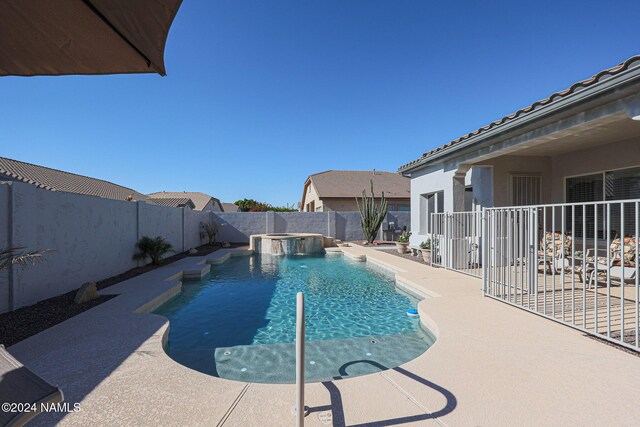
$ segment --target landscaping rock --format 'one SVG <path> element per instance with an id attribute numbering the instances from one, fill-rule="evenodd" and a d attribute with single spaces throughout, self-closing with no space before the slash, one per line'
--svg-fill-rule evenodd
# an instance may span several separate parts
<path id="1" fill-rule="evenodd" d="M 97 286 L 95 282 L 88 282 L 83 284 L 77 292 L 75 296 L 74 302 L 77 304 L 81 304 L 98 298 Z"/>
<path id="2" fill-rule="evenodd" d="M 198 250 L 194 248 L 193 248 L 189 250 L 189 254 L 193 255 L 198 253 Z"/>

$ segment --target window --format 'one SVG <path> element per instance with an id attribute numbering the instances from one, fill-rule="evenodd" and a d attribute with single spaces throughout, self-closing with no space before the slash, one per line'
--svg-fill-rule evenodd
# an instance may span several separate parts
<path id="1" fill-rule="evenodd" d="M 640 198 L 640 167 L 639 167 L 568 178 L 566 180 L 566 203 L 576 203 L 636 199 Z M 576 206 L 574 215 L 568 208 L 566 212 L 567 231 L 571 229 L 572 217 L 575 227 L 575 236 L 582 237 L 584 228 L 586 228 L 586 237 L 593 238 L 595 229 L 597 228 L 598 238 L 607 238 L 605 234 L 607 210 L 606 206 L 600 205 L 597 208 L 598 223 L 596 228 L 595 219 L 595 207 L 591 206 L 582 207 Z M 608 230 L 612 239 L 622 233 L 620 205 L 613 204 L 610 209 L 611 216 Z M 635 230 L 635 208 L 633 204 L 624 204 L 624 221 L 625 235 Z"/>

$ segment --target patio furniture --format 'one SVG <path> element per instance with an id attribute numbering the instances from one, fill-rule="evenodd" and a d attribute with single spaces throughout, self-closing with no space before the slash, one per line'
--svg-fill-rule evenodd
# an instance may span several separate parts
<path id="1" fill-rule="evenodd" d="M 22 426 L 41 412 L 41 405 L 54 404 L 64 401 L 63 394 L 61 390 L 45 381 L 23 365 L 18 361 L 0 345 L 0 404 L 10 404 L 9 408 L 4 408 L 0 412 L 0 426 Z M 26 411 L 25 404 L 30 404 Z M 15 403 L 15 408 L 10 406 Z"/>
<path id="2" fill-rule="evenodd" d="M 538 265 L 543 264 L 544 266 L 545 273 L 551 274 L 555 269 L 556 273 L 559 269 L 568 267 L 567 258 L 571 255 L 572 238 L 571 236 L 560 231 L 547 231 L 540 243 L 538 254 Z"/>
<path id="3" fill-rule="evenodd" d="M 609 257 L 603 256 L 598 256 L 598 249 L 590 249 L 586 252 L 588 261 L 587 272 L 589 276 L 589 289 L 595 283 L 597 288 L 597 275 L 608 273 L 609 278 L 618 282 L 622 285 L 626 282 L 635 281 L 637 271 L 636 236 L 626 236 L 624 239 L 624 247 L 621 239 L 617 237 L 612 241 L 609 247 Z"/>

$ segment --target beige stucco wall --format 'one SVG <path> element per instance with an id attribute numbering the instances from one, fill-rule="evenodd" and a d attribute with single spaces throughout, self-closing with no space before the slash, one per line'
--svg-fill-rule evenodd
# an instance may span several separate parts
<path id="1" fill-rule="evenodd" d="M 358 209 L 357 204 L 355 198 L 351 199 L 322 199 L 323 207 L 324 211 L 357 211 Z M 398 210 L 398 205 L 402 205 L 408 209 L 410 205 L 410 198 L 404 199 L 396 199 L 388 200 L 389 211 L 394 211 Z M 376 202 L 380 202 L 380 198 L 375 198 Z"/>
<path id="2" fill-rule="evenodd" d="M 307 212 L 307 207 L 310 202 L 315 201 L 315 211 L 322 211 L 324 210 L 323 206 L 323 202 L 319 198 L 315 188 L 312 183 L 308 182 L 304 189 L 305 193 L 304 200 L 301 202 L 303 203 L 302 207 L 302 211 Z"/>
<path id="3" fill-rule="evenodd" d="M 551 191 L 552 163 L 550 157 L 542 156 L 514 156 L 509 155 L 500 157 L 483 162 L 478 165 L 491 166 L 493 170 L 493 194 L 495 206 L 508 206 L 511 204 L 510 195 L 510 180 L 511 175 L 524 174 L 540 174 L 541 178 L 541 203 L 551 203 Z"/>
<path id="4" fill-rule="evenodd" d="M 554 203 L 560 203 L 565 201 L 564 195 L 565 183 L 565 178 L 567 177 L 630 167 L 640 166 L 640 139 L 635 138 L 633 139 L 609 144 L 557 156 L 552 158 L 552 185 L 551 189 L 552 199 Z"/>

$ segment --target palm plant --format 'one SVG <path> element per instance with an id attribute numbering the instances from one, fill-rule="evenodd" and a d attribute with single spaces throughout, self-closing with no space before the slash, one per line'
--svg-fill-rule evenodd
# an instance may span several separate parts
<path id="1" fill-rule="evenodd" d="M 380 204 L 376 206 L 374 192 L 373 182 L 371 179 L 371 196 L 367 196 L 366 190 L 363 190 L 362 195 L 361 205 L 356 197 L 356 201 L 361 218 L 361 226 L 366 240 L 370 245 L 374 241 L 387 213 L 387 201 L 383 192 L 381 196 Z"/>
<path id="2" fill-rule="evenodd" d="M 23 250 L 25 248 L 18 247 L 13 248 L 0 248 L 0 270 L 8 269 L 12 265 L 18 265 L 22 266 L 31 265 L 36 265 L 45 261 L 44 254 L 52 251 L 49 249 L 40 249 L 28 252 Z"/>
<path id="3" fill-rule="evenodd" d="M 158 265 L 163 256 L 170 252 L 174 252 L 171 244 L 164 238 L 159 236 L 152 238 L 145 236 L 138 241 L 136 245 L 140 252 L 133 256 L 134 260 L 144 260 L 149 257 L 154 265 Z"/>

